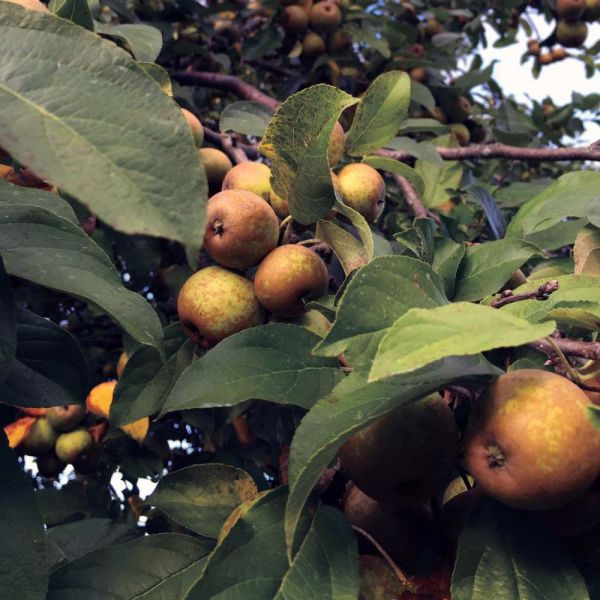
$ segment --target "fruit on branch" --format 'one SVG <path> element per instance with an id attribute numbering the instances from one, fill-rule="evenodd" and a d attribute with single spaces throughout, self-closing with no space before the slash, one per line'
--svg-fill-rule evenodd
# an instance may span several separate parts
<path id="1" fill-rule="evenodd" d="M 280 17 L 280 23 L 286 33 L 290 35 L 298 34 L 303 32 L 308 28 L 309 17 L 305 10 L 301 7 L 297 5 L 291 5 L 284 8 Z"/>
<path id="2" fill-rule="evenodd" d="M 565 21 L 559 21 L 556 28 L 555 34 L 557 42 L 567 48 L 575 48 L 581 46 L 586 40 L 588 33 L 588 25 L 583 21 L 577 21 L 573 22 Z"/>
<path id="3" fill-rule="evenodd" d="M 231 189 L 219 193 L 210 198 L 207 207 L 207 221 L 204 237 L 204 248 L 213 259 L 222 265 L 234 269 L 244 270 L 259 263 L 263 258 L 277 246 L 279 231 L 279 224 L 276 214 L 268 203 L 254 193 L 243 190 Z"/>
<path id="4" fill-rule="evenodd" d="M 564 60 L 568 55 L 567 51 L 564 48 L 560 47 L 555 47 L 550 52 L 552 59 L 553 62 L 558 62 L 556 61 Z"/>
<path id="5" fill-rule="evenodd" d="M 261 304 L 276 316 L 287 318 L 293 318 L 303 313 L 306 302 L 320 297 L 326 293 L 329 281 L 329 276 L 326 265 L 316 253 L 303 246 L 289 244 L 278 247 L 266 256 L 259 266 L 254 279 L 254 289 Z"/>
<path id="6" fill-rule="evenodd" d="M 336 3 L 330 0 L 324 0 L 313 5 L 313 6 L 310 12 L 310 27 L 315 31 L 321 33 L 331 33 L 338 29 L 341 23 L 342 17 L 341 11 Z"/>
<path id="7" fill-rule="evenodd" d="M 19 446 L 25 454 L 38 457 L 48 452 L 53 448 L 57 438 L 57 433 L 46 417 L 40 417 L 34 423 L 27 436 Z"/>
<path id="8" fill-rule="evenodd" d="M 185 282 L 178 295 L 177 304 L 178 315 L 185 333 L 195 343 L 209 348 L 228 336 L 243 330 L 264 323 L 264 312 L 257 299 L 251 282 L 240 275 L 218 266 L 211 266 L 198 271 Z"/>
<path id="9" fill-rule="evenodd" d="M 363 163 L 353 163 L 343 167 L 337 175 L 337 186 L 343 198 L 343 202 L 358 212 L 369 222 L 376 220 L 383 210 L 385 201 L 385 182 L 376 169 Z"/>
<path id="10" fill-rule="evenodd" d="M 586 0 L 586 7 L 584 12 L 582 16 L 582 19 L 588 22 L 593 22 L 600 19 L 600 0 Z"/>
<path id="11" fill-rule="evenodd" d="M 431 19 L 426 22 L 425 29 L 425 33 L 427 37 L 432 37 L 437 34 L 442 33 L 444 29 L 443 25 L 435 19 Z"/>
<path id="12" fill-rule="evenodd" d="M 128 353 L 124 351 L 123 350 L 120 355 L 117 362 L 116 369 L 116 374 L 119 379 L 122 375 L 124 370 L 129 359 Z"/>
<path id="13" fill-rule="evenodd" d="M 501 502 L 519 508 L 537 510 L 558 507 L 581 496 L 592 484 L 600 471 L 600 432 L 595 429 L 588 417 L 588 411 L 591 401 L 581 389 L 569 380 L 554 373 L 533 369 L 524 369 L 503 374 L 489 386 L 472 410 L 464 437 L 465 460 L 467 467 L 483 490 Z"/>
<path id="14" fill-rule="evenodd" d="M 472 111 L 472 104 L 465 96 L 459 96 L 452 99 L 445 108 L 448 115 L 451 119 L 457 122 L 463 122 L 468 118 Z"/>
<path id="15" fill-rule="evenodd" d="M 38 0 L 6 0 L 12 3 L 17 4 L 28 10 L 33 10 L 43 12 L 48 12 L 47 6 Z"/>
<path id="16" fill-rule="evenodd" d="M 465 146 L 469 144 L 470 138 L 470 132 L 466 125 L 462 123 L 452 123 L 448 125 L 451 135 L 456 139 L 461 146 Z"/>
<path id="17" fill-rule="evenodd" d="M 352 39 L 350 35 L 344 31 L 340 29 L 338 29 L 331 34 L 328 38 L 327 43 L 328 50 L 330 54 L 340 54 L 348 50 L 352 43 Z"/>
<path id="18" fill-rule="evenodd" d="M 233 167 L 225 176 L 222 186 L 223 191 L 233 189 L 251 192 L 261 197 L 268 202 L 270 190 L 270 182 L 271 170 L 267 165 L 257 162 L 243 162 Z"/>
<path id="19" fill-rule="evenodd" d="M 341 448 L 339 454 L 342 464 L 355 484 L 365 493 L 377 500 L 399 504 L 421 502 L 432 498 L 446 484 L 456 460 L 458 451 L 458 433 L 453 414 L 443 399 L 436 393 L 419 400 L 402 405 L 386 414 L 352 436 Z"/>
<path id="20" fill-rule="evenodd" d="M 540 65 L 547 65 L 552 63 L 553 62 L 553 58 L 551 52 L 544 52 L 546 53 L 541 53 L 538 57 L 538 61 Z"/>
<path id="21" fill-rule="evenodd" d="M 392 568 L 384 558 L 380 556 L 368 555 L 359 555 L 358 562 L 360 582 L 360 586 L 358 600 L 389 600 L 403 598 L 405 593 L 409 588 L 400 581 Z"/>
<path id="22" fill-rule="evenodd" d="M 540 54 L 541 49 L 540 44 L 538 40 L 532 39 L 533 40 L 528 40 L 527 44 L 528 48 L 528 52 L 530 55 L 537 56 Z"/>
<path id="23" fill-rule="evenodd" d="M 209 188 L 211 194 L 220 190 L 222 186 L 223 180 L 226 175 L 233 167 L 232 163 L 228 156 L 218 149 L 208 147 L 198 149 L 200 160 L 204 167 Z"/>
<path id="24" fill-rule="evenodd" d="M 47 420 L 52 427 L 58 431 L 68 431 L 76 427 L 84 419 L 86 412 L 85 406 L 79 405 L 67 405 L 65 406 L 57 406 L 48 408 L 46 415 Z"/>
<path id="25" fill-rule="evenodd" d="M 418 567 L 420 560 L 430 551 L 433 538 L 433 523 L 431 513 L 423 503 L 412 506 L 396 506 L 376 501 L 365 494 L 353 483 L 349 483 L 344 496 L 344 512 L 351 525 L 361 528 L 371 535 L 403 570 L 414 571 Z M 358 532 L 359 552 L 367 554 L 376 551 L 368 540 Z"/>
<path id="26" fill-rule="evenodd" d="M 427 71 L 422 67 L 414 67 L 409 72 L 409 77 L 414 81 L 421 83 L 425 82 L 427 79 Z"/>
<path id="27" fill-rule="evenodd" d="M 345 148 L 345 133 L 340 123 L 336 121 L 329 140 L 328 149 L 328 158 L 329 166 L 332 167 L 339 163 L 344 154 Z"/>
<path id="28" fill-rule="evenodd" d="M 58 459 L 53 448 L 52 451 L 45 454 L 37 458 L 36 463 L 40 476 L 50 479 L 57 477 L 62 472 L 66 466 L 66 464 Z"/>
<path id="29" fill-rule="evenodd" d="M 581 18 L 586 8 L 586 0 L 556 0 L 556 12 L 560 18 L 570 21 L 575 21 Z"/>
<path id="30" fill-rule="evenodd" d="M 191 130 L 194 140 L 196 147 L 200 148 L 204 140 L 204 131 L 201 123 L 195 115 L 185 108 L 180 108 Z"/>
<path id="31" fill-rule="evenodd" d="M 276 214 L 280 219 L 285 219 L 290 214 L 288 201 L 280 196 L 271 188 L 270 195 L 270 202 L 271 206 Z"/>
<path id="32" fill-rule="evenodd" d="M 302 55 L 309 58 L 324 54 L 326 50 L 325 41 L 317 34 L 313 32 L 309 31 L 303 39 L 302 44 Z"/>
<path id="33" fill-rule="evenodd" d="M 89 452 L 94 445 L 94 441 L 90 433 L 84 428 L 78 428 L 74 430 L 58 436 L 55 446 L 55 450 L 57 458 L 64 463 L 71 463 L 76 460 L 79 455 L 86 452 Z"/>
<path id="34" fill-rule="evenodd" d="M 425 47 L 422 44 L 416 43 L 414 44 L 413 44 L 409 47 L 408 52 L 415 57 L 420 58 L 424 57 L 426 53 Z"/>

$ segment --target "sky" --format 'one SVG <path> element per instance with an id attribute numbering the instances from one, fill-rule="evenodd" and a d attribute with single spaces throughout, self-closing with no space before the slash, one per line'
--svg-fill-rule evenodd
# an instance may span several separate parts
<path id="1" fill-rule="evenodd" d="M 499 37 L 491 27 L 486 27 L 489 45 L 480 51 L 485 67 L 495 59 L 499 61 L 495 66 L 494 77 L 507 94 L 512 94 L 517 100 L 527 103 L 528 99 L 541 100 L 546 97 L 551 97 L 556 105 L 563 105 L 571 102 L 571 95 L 573 91 L 586 95 L 593 92 L 600 93 L 600 74 L 586 80 L 584 66 L 581 61 L 570 58 L 543 67 L 538 79 L 533 79 L 531 72 L 532 59 L 520 65 L 521 57 L 526 47 L 528 37 L 522 27 L 519 32 L 518 43 L 504 48 L 494 48 L 493 44 Z M 550 34 L 554 26 L 554 22 L 548 23 L 535 11 L 530 11 L 529 16 L 537 28 L 542 40 Z M 600 126 L 589 122 L 584 135 L 578 141 L 578 145 L 587 145 L 600 139 Z M 600 39 L 600 23 L 590 26 L 586 46 L 591 46 Z M 567 52 L 577 53 L 576 49 Z"/>

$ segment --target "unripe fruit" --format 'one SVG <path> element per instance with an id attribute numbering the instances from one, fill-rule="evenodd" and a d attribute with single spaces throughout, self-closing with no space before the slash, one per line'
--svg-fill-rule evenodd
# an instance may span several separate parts
<path id="1" fill-rule="evenodd" d="M 116 366 L 116 374 L 119 379 L 122 375 L 128 361 L 129 357 L 127 353 L 128 352 L 123 351 L 120 355 Z"/>
<path id="2" fill-rule="evenodd" d="M 222 189 L 227 190 L 232 189 L 249 191 L 261 197 L 268 202 L 270 190 L 270 181 L 271 171 L 269 167 L 262 163 L 256 162 L 244 162 L 235 166 L 228 172 L 223 181 Z"/>
<path id="3" fill-rule="evenodd" d="M 207 222 L 204 238 L 204 248 L 215 261 L 229 268 L 244 270 L 259 263 L 263 258 L 277 246 L 279 234 L 279 224 L 276 214 L 268 203 L 256 194 L 242 190 L 227 190 L 217 194 L 210 199 L 207 206 Z"/>
<path id="4" fill-rule="evenodd" d="M 328 158 L 329 166 L 332 167 L 339 163 L 344 154 L 345 148 L 345 133 L 340 123 L 336 121 L 329 140 L 328 149 Z"/>
<path id="5" fill-rule="evenodd" d="M 64 462 L 60 461 L 53 450 L 51 452 L 39 457 L 36 461 L 37 468 L 40 476 L 50 479 L 58 476 L 64 469 L 66 465 Z"/>
<path id="6" fill-rule="evenodd" d="M 89 451 L 94 445 L 94 441 L 90 433 L 85 428 L 79 428 L 72 431 L 59 435 L 56 442 L 55 449 L 56 455 L 58 459 L 66 463 L 71 463 L 76 460 L 79 455 Z"/>
<path id="7" fill-rule="evenodd" d="M 181 288 L 177 301 L 177 310 L 184 332 L 195 343 L 208 347 L 235 333 L 264 322 L 264 313 L 257 299 L 251 282 L 239 275 L 221 267 L 211 266 L 197 272 L 189 278 Z"/>
<path id="8" fill-rule="evenodd" d="M 314 31 L 322 33 L 331 33 L 339 28 L 342 18 L 340 10 L 336 3 L 329 0 L 325 0 L 314 5 L 313 6 L 310 13 L 310 26 Z"/>
<path id="9" fill-rule="evenodd" d="M 307 29 L 309 18 L 306 12 L 302 7 L 296 5 L 287 6 L 281 13 L 280 23 L 287 34 L 298 34 L 303 32 Z"/>
<path id="10" fill-rule="evenodd" d="M 588 27 L 586 23 L 582 21 L 569 22 L 567 21 L 560 21 L 557 26 L 555 33 L 557 42 L 563 46 L 569 48 L 573 48 L 581 46 L 586 40 L 588 33 Z"/>
<path id="11" fill-rule="evenodd" d="M 540 65 L 547 65 L 552 63 L 553 61 L 552 53 L 548 52 L 546 53 L 542 53 L 538 56 L 538 60 Z"/>
<path id="12" fill-rule="evenodd" d="M 303 246 L 288 244 L 277 248 L 267 255 L 258 268 L 254 282 L 254 288 L 260 303 L 276 316 L 291 318 L 298 316 L 304 312 L 304 306 L 307 301 L 316 299 L 325 294 L 328 288 L 329 278 L 326 266 L 320 257 L 314 252 Z"/>
<path id="13" fill-rule="evenodd" d="M 48 408 L 46 415 L 47 420 L 52 427 L 58 431 L 67 431 L 74 428 L 84 419 L 86 412 L 85 406 L 79 405 L 67 405 L 65 406 L 57 406 Z"/>
<path id="14" fill-rule="evenodd" d="M 588 417 L 588 411 L 591 401 L 581 389 L 569 380 L 554 373 L 533 369 L 524 369 L 503 374 L 487 388 L 471 414 L 464 439 L 466 465 L 482 489 L 501 502 L 519 508 L 537 510 L 556 507 L 576 499 L 592 485 L 600 470 L 600 432 L 595 429 Z"/>
<path id="15" fill-rule="evenodd" d="M 431 19 L 427 21 L 425 28 L 425 32 L 428 37 L 431 37 L 444 31 L 443 25 L 438 21 L 434 19 Z"/>
<path id="16" fill-rule="evenodd" d="M 461 146 L 465 146 L 469 143 L 470 139 L 470 132 L 468 128 L 464 124 L 460 123 L 452 123 L 447 127 L 449 127 L 451 134 L 458 142 Z"/>
<path id="17" fill-rule="evenodd" d="M 350 35 L 344 31 L 340 29 L 338 29 L 329 36 L 327 42 L 328 50 L 330 54 L 340 54 L 344 52 L 349 49 L 352 43 L 352 39 Z"/>
<path id="18" fill-rule="evenodd" d="M 302 44 L 302 56 L 309 57 L 313 57 L 319 55 L 324 54 L 326 49 L 325 42 L 318 34 L 309 31 L 303 39 Z"/>
<path id="19" fill-rule="evenodd" d="M 205 170 L 210 192 L 213 193 L 221 189 L 224 177 L 231 170 L 233 166 L 228 156 L 218 149 L 206 147 L 198 150 L 199 156 Z"/>
<path id="20" fill-rule="evenodd" d="M 409 77 L 414 81 L 421 83 L 425 82 L 427 78 L 427 74 L 426 70 L 422 67 L 414 67 L 409 72 Z"/>
<path id="21" fill-rule="evenodd" d="M 358 212 L 369 222 L 374 221 L 381 213 L 384 207 L 385 197 L 385 183 L 380 174 L 372 167 L 363 163 L 353 163 L 342 168 L 337 175 L 337 185 L 345 203 Z"/>
<path id="22" fill-rule="evenodd" d="M 458 433 L 452 411 L 438 394 L 431 394 L 423 399 L 405 404 L 389 412 L 371 424 L 354 434 L 340 449 L 339 456 L 343 466 L 352 480 L 363 492 L 376 500 L 398 504 L 412 504 L 430 499 L 444 487 L 453 469 L 458 453 Z"/>
<path id="23" fill-rule="evenodd" d="M 568 56 L 567 52 L 564 48 L 560 47 L 556 47 L 551 50 L 551 55 L 553 62 L 564 60 Z"/>
<path id="24" fill-rule="evenodd" d="M 54 447 L 58 434 L 45 417 L 40 417 L 34 423 L 27 436 L 20 445 L 24 453 L 31 456 L 40 456 L 47 453 Z"/>
<path id="25" fill-rule="evenodd" d="M 469 116 L 472 111 L 472 104 L 465 96 L 460 96 L 451 100 L 446 108 L 446 112 L 451 119 L 457 122 L 465 121 Z"/>
<path id="26" fill-rule="evenodd" d="M 281 219 L 285 219 L 290 214 L 289 209 L 288 201 L 280 196 L 271 188 L 270 195 L 270 203 L 273 209 L 277 216 Z"/>
<path id="27" fill-rule="evenodd" d="M 418 58 L 421 58 L 425 56 L 426 50 L 425 52 L 425 48 L 422 44 L 416 43 L 411 45 L 408 49 L 409 53 Z"/>
<path id="28" fill-rule="evenodd" d="M 536 40 L 529 40 L 527 43 L 528 48 L 528 52 L 530 55 L 537 56 L 540 54 L 540 50 L 541 50 L 539 42 Z"/>
<path id="29" fill-rule="evenodd" d="M 586 0 L 557 0 L 556 5 L 556 12 L 561 19 L 572 21 L 578 20 L 584 13 L 586 6 Z"/>
<path id="30" fill-rule="evenodd" d="M 192 113 L 185 108 L 181 108 L 181 110 L 192 132 L 192 133 L 196 147 L 198 148 L 202 145 L 204 138 L 204 133 L 202 125 L 198 118 Z"/>
<path id="31" fill-rule="evenodd" d="M 583 14 L 582 19 L 588 22 L 593 22 L 600 19 L 600 0 L 586 0 L 586 8 Z"/>
<path id="32" fill-rule="evenodd" d="M 43 12 L 48 12 L 48 7 L 38 0 L 6 0 L 12 3 L 17 4 L 28 10 L 33 10 Z"/>

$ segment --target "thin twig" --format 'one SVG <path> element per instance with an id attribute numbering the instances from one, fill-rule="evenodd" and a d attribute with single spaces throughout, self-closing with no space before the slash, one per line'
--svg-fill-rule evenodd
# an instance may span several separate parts
<path id="1" fill-rule="evenodd" d="M 555 338 L 554 343 L 560 350 L 563 354 L 596 360 L 600 360 L 600 342 L 592 342 L 580 341 L 562 338 Z M 528 344 L 533 348 L 545 354 L 550 357 L 556 356 L 556 352 L 553 346 L 545 338 Z"/>
<path id="2" fill-rule="evenodd" d="M 438 224 L 440 224 L 440 217 L 429 211 L 424 205 L 422 200 L 410 181 L 406 178 L 400 175 L 392 174 L 393 177 L 400 189 L 412 214 L 417 218 L 431 218 Z"/>
<path id="3" fill-rule="evenodd" d="M 222 134 L 204 126 L 204 131 L 205 139 L 211 143 L 221 148 L 231 159 L 235 163 L 245 162 L 251 159 L 255 159 L 259 158 L 258 152 L 254 146 L 240 143 L 232 136 L 226 134 Z"/>
<path id="4" fill-rule="evenodd" d="M 534 299 L 542 301 L 547 300 L 550 295 L 559 289 L 559 284 L 557 280 L 550 280 L 537 288 L 536 290 L 519 294 L 514 294 L 512 290 L 506 290 L 500 294 L 499 298 L 490 303 L 490 306 L 494 308 L 500 308 L 508 304 L 529 299 Z"/>

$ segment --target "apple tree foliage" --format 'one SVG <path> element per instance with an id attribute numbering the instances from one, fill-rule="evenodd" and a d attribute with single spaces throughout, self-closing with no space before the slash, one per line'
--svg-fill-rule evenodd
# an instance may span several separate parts
<path id="1" fill-rule="evenodd" d="M 91 386 L 115 377 L 115 365 L 123 347 L 131 357 L 117 386 L 97 469 L 87 476 L 65 473 L 56 483 L 36 476 L 1 435 L 0 444 L 0 598 L 33 600 L 90 599 L 352 600 L 360 594 L 356 536 L 338 505 L 344 478 L 335 462 L 338 448 L 354 433 L 395 407 L 440 389 L 477 392 L 506 366 L 543 368 L 548 357 L 534 344 L 558 330 L 576 340 L 595 341 L 600 313 L 600 153 L 558 159 L 550 151 L 577 146 L 576 139 L 600 104 L 600 95 L 573 92 L 571 102 L 559 107 L 551 101 L 520 103 L 506 95 L 478 53 L 488 44 L 485 27 L 496 29 L 498 48 L 517 43 L 518 32 L 533 36 L 531 13 L 554 19 L 555 2 L 342 1 L 343 27 L 352 44 L 307 59 L 298 40 L 279 26 L 280 2 L 243 2 L 51 0 L 49 12 L 30 11 L 0 0 L 0 143 L 3 165 L 30 169 L 53 189 L 21 187 L 0 178 L 0 425 L 13 423 L 22 409 L 84 403 Z M 272 322 L 235 334 L 208 351 L 192 347 L 177 322 L 175 299 L 184 279 L 207 262 L 201 248 L 208 188 L 189 130 L 177 103 L 200 116 L 208 144 L 236 146 L 253 160 L 268 159 L 274 191 L 287 198 L 297 235 L 327 243 L 334 287 L 295 322 Z M 600 564 L 575 558 L 525 513 L 489 502 L 478 511 L 463 533 L 453 570 L 441 556 L 431 556 L 432 573 L 418 580 L 426 587 L 445 577 L 454 599 L 600 598 Z M 328 139 L 337 120 L 346 128 L 346 162 L 364 161 L 386 175 L 387 205 L 381 219 L 370 225 L 335 194 L 327 159 Z M 432 117 L 437 106 L 451 106 L 461 96 L 474 105 L 468 127 L 484 136 L 461 153 L 447 126 Z M 530 292 L 553 277 L 560 288 L 542 303 L 536 298 L 494 306 L 516 271 L 523 277 L 514 294 Z M 568 51 L 574 68 L 596 76 L 598 43 Z M 150 432 L 138 443 L 118 428 L 150 416 Z M 522 61 L 532 65 L 532 86 L 543 65 L 524 48 Z M 159 484 L 149 498 L 140 499 L 139 478 Z M 444 29 L 424 36 L 423 25 L 435 19 Z M 115 472 L 124 483 L 122 491 L 111 485 Z M 554 34 L 540 43 L 551 49 Z M 246 435 L 232 425 L 246 423 Z"/>

